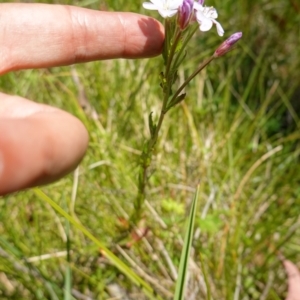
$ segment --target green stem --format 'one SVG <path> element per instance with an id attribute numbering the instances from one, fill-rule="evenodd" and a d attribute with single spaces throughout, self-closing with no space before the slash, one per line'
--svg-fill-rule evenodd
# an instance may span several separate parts
<path id="1" fill-rule="evenodd" d="M 173 64 L 173 65 L 176 69 L 178 67 L 177 65 L 178 61 L 182 54 L 182 53 L 185 49 L 187 44 L 198 29 L 198 25 L 196 26 L 191 30 L 190 31 L 186 38 L 184 40 L 181 48 L 180 49 L 180 50 L 177 55 Z"/>
<path id="2" fill-rule="evenodd" d="M 134 204 L 135 208 L 134 212 L 130 219 L 130 228 L 140 220 L 141 216 L 142 208 L 144 201 L 146 197 L 146 188 L 148 181 L 148 169 L 151 164 L 152 160 L 152 156 L 156 146 L 160 130 L 162 126 L 168 103 L 168 100 L 170 96 L 172 83 L 173 79 L 168 77 L 171 69 L 172 61 L 174 57 L 176 50 L 178 44 L 180 40 L 182 32 L 177 29 L 175 33 L 175 37 L 171 47 L 170 52 L 167 44 L 165 47 L 164 52 L 167 59 L 165 73 L 164 77 L 165 77 L 167 87 L 164 91 L 164 98 L 157 125 L 155 129 L 154 133 L 150 138 L 142 153 L 140 158 L 141 160 L 140 164 L 141 168 L 139 176 L 138 189 L 138 194 Z M 167 32 L 170 28 L 171 24 L 166 21 Z M 166 38 L 169 39 L 168 31 L 166 34 Z"/>
<path id="3" fill-rule="evenodd" d="M 212 56 L 211 57 L 207 59 L 191 74 L 179 88 L 176 92 L 172 97 L 170 101 L 169 100 L 169 105 L 167 108 L 167 110 L 174 105 L 172 105 L 173 103 L 183 90 L 189 82 L 205 68 L 205 67 L 216 57 Z"/>
<path id="4" fill-rule="evenodd" d="M 172 61 L 176 51 L 176 49 L 182 35 L 182 32 L 176 29 L 175 38 L 173 42 L 170 51 L 170 55 L 169 53 L 168 57 L 167 65 L 165 73 L 165 78 L 168 79 L 171 67 Z"/>
<path id="5" fill-rule="evenodd" d="M 130 229 L 140 220 L 142 212 L 142 207 L 146 197 L 146 188 L 148 184 L 148 170 L 152 162 L 152 158 L 157 142 L 158 138 L 164 119 L 166 113 L 173 103 L 175 103 L 177 97 L 189 82 L 207 65 L 215 58 L 213 56 L 202 63 L 199 67 L 179 88 L 176 93 L 172 97 L 170 102 L 169 100 L 171 93 L 171 88 L 174 82 L 174 78 L 172 76 L 171 71 L 179 60 L 183 50 L 181 49 L 176 55 L 176 50 L 181 39 L 183 33 L 180 29 L 176 28 L 171 42 L 170 32 L 173 31 L 171 22 L 166 19 L 165 27 L 166 29 L 166 38 L 163 53 L 165 61 L 164 85 L 163 89 L 164 95 L 162 106 L 157 124 L 153 133 L 145 146 L 140 157 L 140 171 L 138 181 L 138 193 L 134 203 L 134 211 L 129 221 Z M 187 36 L 184 42 L 184 47 L 195 32 L 197 28 L 194 28 Z"/>
<path id="6" fill-rule="evenodd" d="M 141 168 L 139 177 L 138 190 L 138 194 L 135 203 L 135 209 L 133 214 L 130 219 L 130 228 L 140 220 L 141 216 L 142 206 L 144 202 L 146 195 L 146 188 L 148 179 L 147 175 L 149 166 L 151 165 L 152 159 L 152 155 L 156 145 L 158 138 L 159 132 L 161 128 L 164 118 L 167 104 L 168 96 L 166 93 L 165 95 L 158 122 L 155 131 L 153 135 L 148 142 L 141 155 L 141 164 L 140 162 Z"/>

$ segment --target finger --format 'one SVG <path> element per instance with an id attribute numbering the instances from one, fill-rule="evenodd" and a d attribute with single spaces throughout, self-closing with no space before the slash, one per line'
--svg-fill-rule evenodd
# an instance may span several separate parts
<path id="1" fill-rule="evenodd" d="M 161 52 L 164 37 L 162 25 L 154 19 L 133 13 L 119 13 L 103 12 L 70 6 L 39 4 L 7 4 L 0 4 L 0 74 L 13 70 L 57 66 L 102 59 L 119 58 L 138 58 L 155 56 Z"/>
<path id="2" fill-rule="evenodd" d="M 45 105 L 34 103 L 22 98 L 14 96 L 10 96 L 0 93 L 0 195 L 37 185 L 48 183 L 57 180 L 75 168 L 82 158 L 86 150 L 88 143 L 88 135 L 86 130 L 79 120 L 67 113 Z"/>

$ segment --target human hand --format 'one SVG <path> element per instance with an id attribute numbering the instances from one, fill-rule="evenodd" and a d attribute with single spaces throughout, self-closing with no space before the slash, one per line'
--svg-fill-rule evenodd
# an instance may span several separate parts
<path id="1" fill-rule="evenodd" d="M 65 65 L 96 60 L 118 58 L 139 58 L 155 56 L 161 52 L 164 37 L 162 25 L 154 19 L 131 13 L 117 13 L 95 11 L 71 6 L 36 4 L 7 4 L 0 4 L 0 75 L 16 70 L 35 68 L 42 68 Z M 68 113 L 47 105 L 35 103 L 20 97 L 0 93 L 0 195 L 26 188 L 55 181 L 74 169 L 83 157 L 88 145 L 88 133 L 80 121 Z"/>

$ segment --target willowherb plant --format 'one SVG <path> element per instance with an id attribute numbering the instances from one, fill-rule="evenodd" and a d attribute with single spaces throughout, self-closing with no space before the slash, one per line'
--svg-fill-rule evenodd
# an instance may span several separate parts
<path id="1" fill-rule="evenodd" d="M 160 85 L 162 89 L 162 107 L 157 122 L 154 122 L 152 111 L 149 115 L 149 123 L 150 137 L 144 146 L 140 159 L 140 169 L 138 181 L 138 194 L 134 203 L 135 209 L 131 219 L 131 224 L 137 223 L 141 216 L 142 207 L 146 194 L 147 182 L 149 178 L 148 170 L 152 160 L 152 156 L 157 142 L 160 130 L 166 114 L 170 109 L 185 99 L 186 95 L 183 91 L 187 84 L 209 64 L 213 60 L 223 55 L 232 50 L 234 45 L 242 36 L 241 32 L 235 33 L 226 40 L 217 48 L 212 56 L 203 61 L 193 73 L 185 79 L 183 83 L 178 86 L 177 78 L 178 70 L 187 53 L 186 48 L 193 35 L 199 30 L 203 32 L 209 31 L 215 25 L 219 36 L 224 36 L 224 31 L 220 23 L 216 20 L 218 16 L 216 8 L 204 6 L 204 0 L 195 1 L 193 0 L 149 0 L 152 2 L 143 2 L 143 8 L 151 10 L 157 10 L 160 15 L 165 19 L 165 41 L 162 55 L 164 60 L 164 70 L 160 75 Z"/>

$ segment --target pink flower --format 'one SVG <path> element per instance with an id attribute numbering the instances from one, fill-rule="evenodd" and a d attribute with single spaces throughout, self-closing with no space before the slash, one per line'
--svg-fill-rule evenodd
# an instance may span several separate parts
<path id="1" fill-rule="evenodd" d="M 194 8 L 196 11 L 196 18 L 198 22 L 200 25 L 200 30 L 203 31 L 207 31 L 211 29 L 214 23 L 216 25 L 219 36 L 223 36 L 224 35 L 224 31 L 220 23 L 215 20 L 218 16 L 216 9 L 212 7 L 208 7 L 201 5 L 205 2 L 201 0 L 199 2 L 195 2 L 194 4 Z"/>
<path id="2" fill-rule="evenodd" d="M 233 46 L 237 41 L 241 39 L 242 35 L 242 32 L 237 32 L 232 35 L 221 44 L 217 49 L 214 54 L 215 57 L 219 57 L 222 56 L 231 50 L 232 50 Z"/>
<path id="3" fill-rule="evenodd" d="M 188 26 L 193 15 L 193 10 L 194 0 L 184 0 L 180 7 L 179 6 L 178 15 L 178 21 L 179 27 L 183 30 Z"/>

